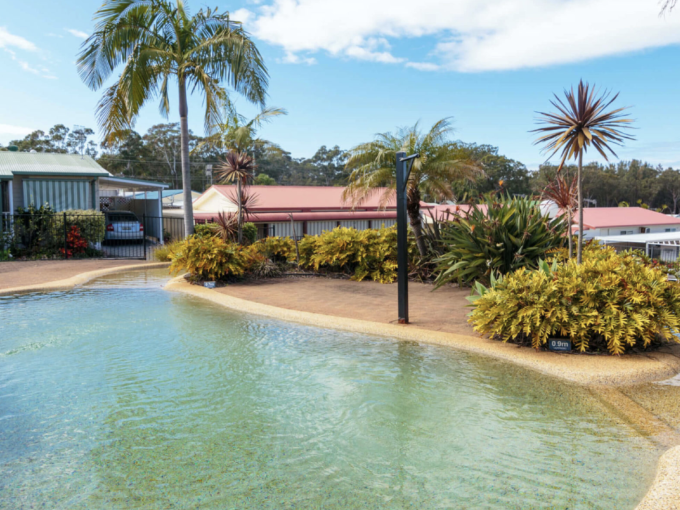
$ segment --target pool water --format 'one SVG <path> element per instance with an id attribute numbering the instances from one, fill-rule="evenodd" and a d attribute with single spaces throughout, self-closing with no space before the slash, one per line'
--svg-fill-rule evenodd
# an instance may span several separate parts
<path id="1" fill-rule="evenodd" d="M 445 348 L 317 328 L 235 313 L 192 297 L 166 292 L 161 287 L 168 280 L 165 269 L 104 277 L 73 291 L 0 298 L 0 508 L 418 508 L 573 508 L 633 509 L 650 485 L 660 450 L 607 412 L 587 389 L 499 362 Z"/>

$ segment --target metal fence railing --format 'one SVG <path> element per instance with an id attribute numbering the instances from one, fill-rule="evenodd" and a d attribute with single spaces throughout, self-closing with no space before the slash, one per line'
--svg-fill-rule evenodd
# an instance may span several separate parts
<path id="1" fill-rule="evenodd" d="M 80 211 L 76 214 L 65 212 L 34 211 L 20 214 L 11 214 L 3 213 L 0 217 L 0 254 L 5 258 L 51 259 L 56 258 L 88 258 L 147 259 L 151 257 L 155 248 L 171 240 L 184 238 L 178 226 L 182 223 L 181 218 L 166 218 L 143 215 L 138 216 L 129 211 L 91 212 Z"/>

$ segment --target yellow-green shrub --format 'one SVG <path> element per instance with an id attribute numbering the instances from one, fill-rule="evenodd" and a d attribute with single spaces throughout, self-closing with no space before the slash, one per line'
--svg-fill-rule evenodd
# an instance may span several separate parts
<path id="1" fill-rule="evenodd" d="M 251 245 L 254 251 L 261 254 L 275 262 L 284 262 L 287 260 L 295 260 L 295 245 L 293 240 L 288 237 L 267 237 L 256 242 Z"/>
<path id="2" fill-rule="evenodd" d="M 216 237 L 206 237 L 190 236 L 183 241 L 179 243 L 175 251 L 170 255 L 171 261 L 170 271 L 175 274 L 185 270 L 193 275 L 206 280 L 217 280 L 230 275 L 242 275 L 252 263 L 253 256 L 250 251 L 234 243 L 228 243 Z"/>
<path id="3" fill-rule="evenodd" d="M 551 266 L 542 261 L 538 270 L 519 269 L 492 283 L 491 289 L 476 283 L 477 295 L 470 298 L 474 307 L 469 319 L 476 331 L 498 337 L 505 341 L 514 340 L 523 336 L 530 339 L 534 348 L 544 345 L 551 336 L 569 337 L 580 351 L 586 351 L 594 341 L 604 341 L 610 354 L 620 354 L 633 346 L 646 347 L 659 335 L 663 338 L 677 340 L 673 333 L 677 331 L 680 324 L 680 288 L 677 283 L 668 282 L 666 273 L 661 269 L 646 264 L 640 257 L 631 252 L 618 254 L 613 249 L 594 246 L 584 251 L 584 261 L 580 266 L 573 260 L 561 263 L 555 260 Z"/>
<path id="4" fill-rule="evenodd" d="M 381 283 L 391 283 L 396 279 L 397 261 L 396 242 L 397 236 L 395 228 L 371 229 L 361 231 L 351 228 L 338 227 L 333 230 L 324 232 L 318 236 L 306 236 L 299 242 L 300 258 L 300 267 L 317 270 L 326 269 L 333 271 L 341 271 L 352 274 L 352 279 L 358 281 L 368 278 Z"/>
<path id="5" fill-rule="evenodd" d="M 171 261 L 171 256 L 174 252 L 178 250 L 183 241 L 174 241 L 172 242 L 163 244 L 156 249 L 153 254 L 155 259 L 162 262 Z"/>

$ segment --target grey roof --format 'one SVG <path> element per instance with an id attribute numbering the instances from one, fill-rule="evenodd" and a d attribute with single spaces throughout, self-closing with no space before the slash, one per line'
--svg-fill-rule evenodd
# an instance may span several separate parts
<path id="1" fill-rule="evenodd" d="M 39 153 L 0 151 L 0 178 L 10 178 L 14 175 L 61 175 L 91 177 L 110 176 L 111 174 L 94 161 L 91 157 L 74 154 Z"/>

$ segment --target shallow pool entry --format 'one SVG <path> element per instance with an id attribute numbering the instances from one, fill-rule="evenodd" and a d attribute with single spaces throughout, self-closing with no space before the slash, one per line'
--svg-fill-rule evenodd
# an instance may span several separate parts
<path id="1" fill-rule="evenodd" d="M 161 290 L 167 272 L 160 270 L 108 276 L 73 291 L 0 298 L 0 508 L 56 507 L 71 508 L 573 508 L 633 509 L 652 481 L 659 449 L 608 413 L 586 389 L 505 364 L 443 348 L 298 325 L 234 313 L 200 300 Z"/>

